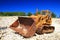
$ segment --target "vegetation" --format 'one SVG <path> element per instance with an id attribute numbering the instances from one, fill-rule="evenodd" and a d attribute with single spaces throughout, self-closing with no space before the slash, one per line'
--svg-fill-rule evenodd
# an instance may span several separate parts
<path id="1" fill-rule="evenodd" d="M 24 12 L 0 12 L 0 16 L 26 16 L 26 13 Z M 55 18 L 56 16 L 52 11 L 52 17 Z M 28 16 L 32 15 L 31 11 L 30 13 L 29 11 L 27 15 Z M 40 12 L 37 13 L 40 14 Z M 34 14 L 35 16 L 35 13 Z"/>
<path id="2" fill-rule="evenodd" d="M 24 16 L 27 15 L 23 12 L 0 12 L 0 16 Z"/>
<path id="3" fill-rule="evenodd" d="M 52 11 L 52 18 L 56 18 L 56 16 Z"/>
<path id="4" fill-rule="evenodd" d="M 27 15 L 30 16 L 33 14 L 30 12 L 29 11 Z"/>

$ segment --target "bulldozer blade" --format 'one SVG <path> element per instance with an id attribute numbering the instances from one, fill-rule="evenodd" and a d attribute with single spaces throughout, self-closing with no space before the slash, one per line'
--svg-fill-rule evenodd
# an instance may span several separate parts
<path id="1" fill-rule="evenodd" d="M 36 30 L 36 27 L 33 19 L 32 18 L 24 17 L 18 17 L 19 22 L 21 27 L 23 28 L 21 32 L 18 32 L 21 34 L 25 37 L 30 37 L 34 35 Z"/>
<path id="2" fill-rule="evenodd" d="M 17 27 L 19 25 L 18 20 L 18 19 L 11 25 L 9 26 L 12 27 Z"/>
<path id="3" fill-rule="evenodd" d="M 20 34 L 25 37 L 30 37 L 34 35 L 36 31 L 36 27 L 33 19 L 32 18 L 24 17 L 18 17 L 18 19 L 20 26 L 18 27 L 11 27 L 11 28 Z"/>

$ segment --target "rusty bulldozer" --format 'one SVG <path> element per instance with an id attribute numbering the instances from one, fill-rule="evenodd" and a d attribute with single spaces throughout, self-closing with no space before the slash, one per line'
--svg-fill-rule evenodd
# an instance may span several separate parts
<path id="1" fill-rule="evenodd" d="M 40 34 L 45 33 L 49 33 L 53 32 L 55 28 L 52 26 L 51 27 L 52 21 L 51 16 L 51 12 L 47 10 L 45 10 L 41 11 L 41 12 L 39 15 L 37 11 L 36 14 L 37 15 L 33 15 L 26 17 L 22 17 L 22 16 L 17 18 L 19 19 L 15 21 L 10 27 L 10 28 L 14 30 L 20 34 L 25 37 L 30 37 L 34 35 L 35 33 Z M 19 25 L 19 26 L 18 27 L 18 25 Z"/>

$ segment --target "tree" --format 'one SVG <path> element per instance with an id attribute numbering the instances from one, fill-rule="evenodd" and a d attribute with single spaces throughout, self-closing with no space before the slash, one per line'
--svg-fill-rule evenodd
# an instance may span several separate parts
<path id="1" fill-rule="evenodd" d="M 30 16 L 33 14 L 30 12 L 29 11 L 27 15 Z"/>
<path id="2" fill-rule="evenodd" d="M 0 16 L 2 16 L 3 12 L 0 12 Z"/>
<path id="3" fill-rule="evenodd" d="M 25 16 L 26 15 L 25 12 L 18 12 L 17 15 L 20 16 Z"/>
<path id="4" fill-rule="evenodd" d="M 56 16 L 52 11 L 52 18 L 56 18 Z"/>

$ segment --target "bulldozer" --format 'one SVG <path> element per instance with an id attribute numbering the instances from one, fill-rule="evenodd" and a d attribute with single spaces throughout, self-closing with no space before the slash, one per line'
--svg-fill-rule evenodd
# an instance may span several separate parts
<path id="1" fill-rule="evenodd" d="M 18 33 L 25 37 L 32 37 L 35 33 L 40 34 L 46 33 L 50 33 L 54 32 L 54 28 L 55 30 L 54 26 L 51 26 L 52 22 L 51 12 L 48 10 L 44 10 L 39 13 L 41 14 L 38 14 L 38 10 L 37 9 L 36 15 L 26 16 L 18 16 L 18 18 L 11 26 L 10 24 L 10 28 L 14 30 Z"/>

